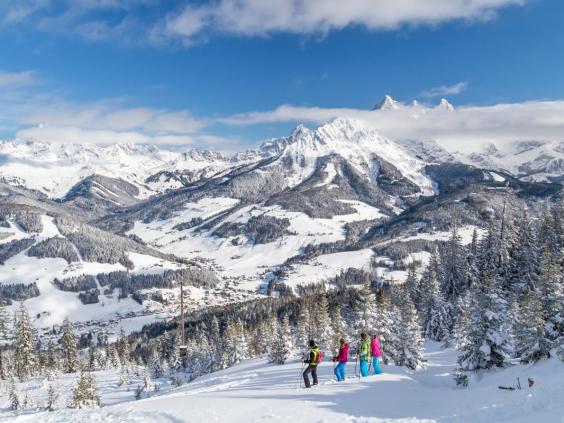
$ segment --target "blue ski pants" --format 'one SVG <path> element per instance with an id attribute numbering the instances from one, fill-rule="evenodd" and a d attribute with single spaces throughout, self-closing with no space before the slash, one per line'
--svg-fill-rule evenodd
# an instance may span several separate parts
<path id="1" fill-rule="evenodd" d="M 366 360 L 361 359 L 360 362 L 360 373 L 362 377 L 366 377 L 369 375 L 368 368 L 368 361 Z"/>
<path id="2" fill-rule="evenodd" d="M 374 372 L 375 376 L 377 374 L 381 374 L 382 372 L 382 370 L 380 366 L 381 357 L 373 357 L 372 360 L 372 365 Z"/>
<path id="3" fill-rule="evenodd" d="M 345 379 L 345 371 L 346 363 L 343 363 L 339 362 L 335 368 L 334 371 L 337 381 L 344 381 Z"/>

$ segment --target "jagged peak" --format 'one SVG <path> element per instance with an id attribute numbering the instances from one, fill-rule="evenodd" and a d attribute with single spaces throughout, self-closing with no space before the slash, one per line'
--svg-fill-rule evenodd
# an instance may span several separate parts
<path id="1" fill-rule="evenodd" d="M 401 103 L 392 98 L 390 95 L 385 95 L 383 99 L 378 102 L 373 109 L 374 110 L 394 110 L 398 109 L 401 105 Z"/>
<path id="2" fill-rule="evenodd" d="M 448 99 L 442 98 L 439 103 L 436 107 L 437 109 L 450 110 L 454 110 L 454 106 L 447 100 Z"/>

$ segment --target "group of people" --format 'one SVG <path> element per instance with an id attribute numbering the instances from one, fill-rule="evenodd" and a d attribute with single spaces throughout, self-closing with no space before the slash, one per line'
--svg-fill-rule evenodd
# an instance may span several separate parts
<path id="1" fill-rule="evenodd" d="M 381 374 L 382 370 L 380 366 L 380 362 L 382 358 L 382 352 L 379 340 L 376 334 L 372 333 L 370 338 L 366 333 L 361 333 L 357 353 L 357 359 L 360 364 L 360 377 L 367 377 L 370 373 L 370 367 L 372 367 L 374 374 Z M 313 385 L 318 385 L 317 368 L 322 358 L 322 353 L 317 346 L 314 340 L 309 340 L 310 349 L 304 362 L 307 366 L 303 373 L 303 377 L 306 388 L 310 388 L 311 384 L 308 376 L 312 374 Z M 338 382 L 345 381 L 346 365 L 348 361 L 350 345 L 344 339 L 340 339 L 340 345 L 338 355 L 333 358 L 333 362 L 337 363 L 334 369 L 334 373 Z"/>

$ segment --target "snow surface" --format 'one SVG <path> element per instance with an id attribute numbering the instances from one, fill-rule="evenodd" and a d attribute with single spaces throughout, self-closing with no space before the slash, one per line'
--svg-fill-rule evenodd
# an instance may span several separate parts
<path id="1" fill-rule="evenodd" d="M 56 278 L 60 279 L 83 275 L 93 275 L 115 271 L 127 271 L 125 267 L 119 263 L 115 264 L 80 261 L 69 264 L 62 258 L 43 258 L 29 257 L 26 250 L 5 261 L 5 265 L 0 265 L 0 285 L 17 283 L 30 284 L 35 282 L 40 292 L 39 296 L 26 300 L 25 305 L 33 320 L 34 326 L 38 328 L 47 328 L 54 325 L 59 325 L 67 317 L 74 322 L 85 322 L 103 320 L 107 321 L 133 314 L 139 315 L 125 323 L 124 327 L 133 330 L 140 330 L 143 323 L 149 323 L 150 318 L 144 315 L 146 308 L 130 298 L 120 299 L 117 291 L 107 295 L 101 293 L 99 303 L 85 305 L 79 299 L 77 293 L 61 291 L 51 282 Z M 134 266 L 130 273 L 138 274 L 162 273 L 168 269 L 178 269 L 180 265 L 161 259 L 136 253 L 127 253 Z M 52 237 L 63 237 L 51 217 L 42 214 L 41 219 L 43 231 L 35 236 L 35 244 Z M 16 234 L 7 240 L 30 237 L 11 222 L 11 228 L 4 228 Z M 14 311 L 20 306 L 18 301 L 6 309 Z M 99 287 L 102 293 L 103 288 Z"/>
<path id="2" fill-rule="evenodd" d="M 177 224 L 188 221 L 195 217 L 207 218 L 229 209 L 238 203 L 236 199 L 218 197 L 202 199 L 196 203 L 188 203 L 183 210 L 170 219 L 147 223 L 137 222 L 129 233 L 134 234 L 163 252 L 186 258 L 202 258 L 212 261 L 216 266 L 215 270 L 222 276 L 229 278 L 239 278 L 243 277 L 247 280 L 240 285 L 241 288 L 255 290 L 263 281 L 265 269 L 282 264 L 287 259 L 298 254 L 306 245 L 345 240 L 344 225 L 349 222 L 385 217 L 378 209 L 359 201 L 345 201 L 357 212 L 347 215 L 335 216 L 330 219 L 311 218 L 304 213 L 287 211 L 278 206 L 251 205 L 241 208 L 225 218 L 222 222 L 246 223 L 252 216 L 267 215 L 282 219 L 286 218 L 290 220 L 289 234 L 266 244 L 252 244 L 243 236 L 221 238 L 211 235 L 216 228 L 198 232 L 196 228 L 180 231 L 173 229 Z M 318 274 L 319 268 L 314 271 L 304 270 L 301 277 L 293 279 L 303 284 L 308 275 L 315 275 L 311 282 L 317 281 L 321 277 L 333 275 L 348 267 L 363 266 L 366 262 L 366 253 L 340 253 L 350 262 L 348 266 L 340 260 L 341 255 L 336 255 L 335 261 L 326 266 L 327 272 Z M 242 239 L 240 245 L 233 245 L 234 238 Z"/>
<path id="3" fill-rule="evenodd" d="M 191 150 L 184 152 L 166 150 L 150 145 L 124 143 L 106 146 L 99 146 L 88 144 L 52 144 L 40 142 L 30 142 L 12 141 L 10 142 L 0 142 L 0 163 L 3 178 L 10 182 L 44 192 L 52 198 L 62 198 L 72 186 L 84 178 L 94 174 L 123 179 L 136 185 L 140 190 L 139 198 L 144 198 L 152 194 L 179 187 L 163 180 L 150 184 L 150 189 L 145 183 L 146 178 L 161 171 L 204 171 L 207 176 L 226 169 L 236 164 L 218 153 L 206 151 Z"/>
<path id="4" fill-rule="evenodd" d="M 441 349 L 438 343 L 427 342 L 426 367 L 414 372 L 393 366 L 383 366 L 384 374 L 359 380 L 354 374 L 354 361 L 347 365 L 348 379 L 342 383 L 333 382 L 332 363 L 324 361 L 318 370 L 320 385 L 309 389 L 301 388 L 301 363 L 294 361 L 282 366 L 269 364 L 261 359 L 246 361 L 229 369 L 208 375 L 177 388 L 164 379 L 156 381 L 159 391 L 146 393 L 144 399 L 134 401 L 134 388 L 141 380 L 132 376 L 132 385 L 118 387 L 118 371 L 94 372 L 103 404 L 103 408 L 90 410 L 59 409 L 53 412 L 35 412 L 28 410 L 17 414 L 7 410 L 8 400 L 4 389 L 0 397 L 1 408 L 0 421 L 17 423 L 28 422 L 62 423 L 87 422 L 123 423 L 127 422 L 148 423 L 207 423 L 211 421 L 240 423 L 270 421 L 293 422 L 421 423 L 502 423 L 561 423 L 564 418 L 564 364 L 555 358 L 532 365 L 518 365 L 505 369 L 482 374 L 479 378 L 471 377 L 469 388 L 461 389 L 455 387 L 452 375 L 457 353 L 451 349 Z M 34 380 L 26 384 L 18 384 L 39 406 L 44 402 L 47 386 Z M 75 375 L 64 375 L 57 382 L 61 397 L 58 407 L 63 407 L 69 397 Z M 498 385 L 515 386 L 517 377 L 521 379 L 522 390 L 508 391 L 498 389 Z M 533 376 L 536 384 L 528 389 L 526 379 Z"/>

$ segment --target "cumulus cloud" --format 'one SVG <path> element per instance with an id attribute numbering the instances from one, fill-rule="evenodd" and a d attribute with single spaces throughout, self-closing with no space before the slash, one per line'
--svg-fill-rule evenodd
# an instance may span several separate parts
<path id="1" fill-rule="evenodd" d="M 443 85 L 426 90 L 420 93 L 420 97 L 421 96 L 425 98 L 442 97 L 452 95 L 457 95 L 466 90 L 468 86 L 468 82 L 464 81 L 463 82 L 459 82 L 453 85 Z"/>
<path id="2" fill-rule="evenodd" d="M 479 150 L 486 144 L 493 143 L 501 147 L 505 144 L 515 141 L 546 140 L 564 140 L 564 101 L 532 101 L 523 103 L 503 104 L 481 107 L 469 106 L 459 107 L 453 110 L 422 105 L 402 106 L 395 110 L 368 110 L 343 108 L 300 107 L 284 105 L 269 111 L 259 111 L 235 115 L 222 119 L 222 123 L 230 125 L 253 125 L 278 122 L 307 122 L 315 124 L 321 124 L 338 117 L 346 117 L 360 120 L 379 131 L 384 135 L 393 139 L 434 140 L 447 149 L 468 152 Z"/>
<path id="3" fill-rule="evenodd" d="M 206 31 L 248 36 L 261 36 L 280 32 L 302 34 L 321 34 L 351 26 L 360 26 L 370 30 L 393 30 L 406 25 L 434 25 L 454 20 L 483 20 L 492 18 L 499 9 L 507 6 L 524 4 L 525 0 L 347 0 L 218 0 L 196 7 L 192 5 L 186 7 L 180 13 L 168 17 L 162 29 L 170 37 L 186 38 L 190 39 Z"/>
<path id="4" fill-rule="evenodd" d="M 275 33 L 322 34 L 352 26 L 359 26 L 371 30 L 394 30 L 404 26 L 435 25 L 455 20 L 486 20 L 492 18 L 501 8 L 525 4 L 528 0 L 305 0 L 210 0 L 206 2 L 196 2 L 190 1 L 170 2 L 164 7 L 153 0 L 5 0 L 0 3 L 0 25 L 24 25 L 48 32 L 69 32 L 96 41 L 118 40 L 123 43 L 158 43 L 179 41 L 187 45 L 209 39 L 212 34 L 225 34 L 239 36 L 263 36 Z"/>

